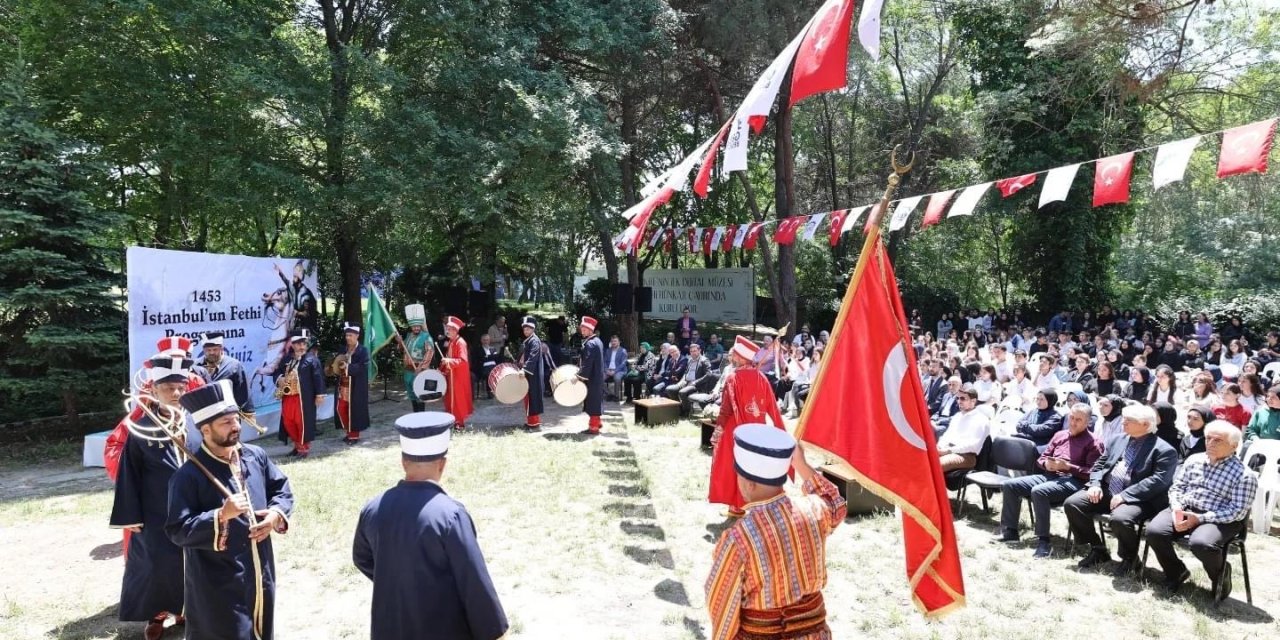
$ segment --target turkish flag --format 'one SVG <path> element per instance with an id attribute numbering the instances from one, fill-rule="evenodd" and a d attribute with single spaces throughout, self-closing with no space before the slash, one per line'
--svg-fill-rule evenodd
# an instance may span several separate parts
<path id="1" fill-rule="evenodd" d="M 756 222 L 752 224 L 743 243 L 743 250 L 754 250 L 757 246 L 760 235 L 765 223 Z"/>
<path id="2" fill-rule="evenodd" d="M 901 508 L 907 576 L 913 590 L 913 600 L 927 617 L 939 617 L 964 604 L 964 587 L 951 510 L 922 387 L 893 270 L 876 227 L 868 237 L 843 302 L 819 371 L 796 429 L 797 437 L 819 446 L 849 462 L 858 484 Z"/>
<path id="3" fill-rule="evenodd" d="M 779 222 L 775 235 L 775 242 L 780 246 L 785 246 L 793 244 L 801 226 L 808 220 L 807 216 L 799 216 L 785 219 Z"/>
<path id="4" fill-rule="evenodd" d="M 703 252 L 705 256 L 710 256 L 712 252 L 712 245 L 715 229 L 708 227 L 702 231 L 702 238 Z"/>
<path id="5" fill-rule="evenodd" d="M 1101 159 L 1096 162 L 1093 201 L 1093 207 L 1116 203 L 1128 203 L 1130 196 L 1130 183 L 1133 165 L 1134 151 Z"/>
<path id="6" fill-rule="evenodd" d="M 819 10 L 812 25 L 801 42 L 794 61 L 789 107 L 812 95 L 845 87 L 847 83 L 848 45 L 854 9 L 854 0 L 828 0 Z"/>
<path id="7" fill-rule="evenodd" d="M 692 253 L 697 250 L 697 244 L 699 229 L 696 227 L 690 227 L 688 230 L 688 238 L 689 252 Z"/>
<path id="8" fill-rule="evenodd" d="M 995 184 L 1001 193 L 1003 197 L 1007 198 L 1027 187 L 1033 185 L 1037 180 L 1037 174 L 1033 173 L 1013 178 L 1008 178 L 997 181 Z"/>
<path id="9" fill-rule="evenodd" d="M 927 206 L 925 215 L 921 223 L 921 230 L 937 224 L 941 221 L 944 212 L 951 199 L 957 190 L 950 190 L 948 191 L 936 193 L 931 196 Z"/>
<path id="10" fill-rule="evenodd" d="M 672 253 L 673 246 L 673 242 L 675 233 L 675 229 L 668 229 L 666 232 L 666 237 L 664 243 L 663 251 L 668 254 Z"/>
<path id="11" fill-rule="evenodd" d="M 733 246 L 733 240 L 736 234 L 739 225 L 728 225 L 725 230 L 722 243 L 721 244 L 720 250 L 727 252 L 732 250 Z"/>
<path id="12" fill-rule="evenodd" d="M 694 183 L 693 190 L 700 198 L 706 198 L 708 194 L 708 189 L 711 173 L 715 165 L 716 156 L 720 146 L 729 130 L 732 120 L 724 124 L 707 151 Z"/>
<path id="13" fill-rule="evenodd" d="M 829 245 L 833 247 L 838 245 L 842 235 L 842 229 L 845 218 L 848 214 L 848 209 L 837 211 L 832 213 L 830 218 L 829 237 Z"/>
<path id="14" fill-rule="evenodd" d="M 1217 174 L 1218 178 L 1253 172 L 1262 173 L 1267 172 L 1268 158 L 1271 148 L 1277 120 L 1272 119 L 1224 131 Z"/>

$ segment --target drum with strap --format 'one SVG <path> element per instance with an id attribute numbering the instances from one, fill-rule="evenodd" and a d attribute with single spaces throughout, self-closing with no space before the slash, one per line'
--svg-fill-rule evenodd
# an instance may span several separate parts
<path id="1" fill-rule="evenodd" d="M 438 401 L 442 399 L 447 389 L 447 378 L 437 369 L 426 369 L 417 374 L 413 382 L 414 395 L 421 401 L 429 403 Z"/>
<path id="2" fill-rule="evenodd" d="M 587 386 L 578 377 L 579 367 L 572 365 L 563 365 L 552 372 L 550 379 L 553 397 L 557 404 L 567 407 L 582 405 L 588 394 Z"/>
<path id="3" fill-rule="evenodd" d="M 495 366 L 488 376 L 488 385 L 494 397 L 502 404 L 513 404 L 521 402 L 528 393 L 529 385 L 523 369 L 511 363 L 503 363 Z"/>

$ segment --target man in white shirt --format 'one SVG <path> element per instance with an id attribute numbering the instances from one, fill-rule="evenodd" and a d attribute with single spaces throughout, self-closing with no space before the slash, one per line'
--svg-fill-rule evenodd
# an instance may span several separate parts
<path id="1" fill-rule="evenodd" d="M 983 447 L 990 433 L 990 422 L 985 412 L 977 410 L 977 391 L 970 387 L 961 390 L 959 395 L 960 413 L 952 417 L 947 431 L 937 443 L 937 447 L 943 472 L 966 469 L 972 469 L 976 466 L 977 455 Z"/>
<path id="2" fill-rule="evenodd" d="M 1007 350 L 1004 344 L 999 343 L 995 343 L 990 346 L 990 358 L 996 370 L 997 377 L 997 381 L 1001 383 L 1005 383 L 1012 379 L 1013 371 L 1013 365 L 1010 361 Z"/>

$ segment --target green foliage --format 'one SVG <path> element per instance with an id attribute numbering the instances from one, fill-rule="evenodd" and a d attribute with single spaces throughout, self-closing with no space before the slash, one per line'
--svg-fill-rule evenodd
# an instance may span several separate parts
<path id="1" fill-rule="evenodd" d="M 59 412 L 76 421 L 79 411 L 103 408 L 122 384 L 120 368 L 122 314 L 112 293 L 116 279 L 105 266 L 104 255 L 90 243 L 116 221 L 113 215 L 92 207 L 82 189 L 90 180 L 84 162 L 74 154 L 77 146 L 66 142 L 40 123 L 39 107 L 29 98 L 24 81 L 29 71 L 20 60 L 11 64 L 0 84 L 0 230 L 0 323 L 0 395 L 6 408 L 5 419 L 19 419 Z"/>
<path id="2" fill-rule="evenodd" d="M 585 315 L 591 315 L 598 318 L 612 314 L 614 285 L 608 278 L 594 278 L 583 285 L 583 294 L 577 301 L 574 314 L 578 316 Z"/>
<path id="3" fill-rule="evenodd" d="M 1151 316 L 1164 327 L 1172 327 L 1181 311 L 1190 310 L 1193 314 L 1206 313 L 1216 329 L 1220 330 L 1228 324 L 1231 318 L 1238 317 L 1243 321 L 1248 339 L 1255 348 L 1262 344 L 1266 331 L 1280 327 L 1280 300 L 1272 293 L 1255 293 L 1225 297 L 1217 297 L 1210 295 L 1188 296 L 1174 296 L 1163 299 L 1152 309 Z"/>

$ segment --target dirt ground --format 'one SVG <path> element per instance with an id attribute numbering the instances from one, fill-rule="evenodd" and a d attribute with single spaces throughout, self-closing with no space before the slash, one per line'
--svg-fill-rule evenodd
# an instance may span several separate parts
<path id="1" fill-rule="evenodd" d="M 471 511 L 493 578 L 511 623 L 510 638 L 706 638 L 709 632 L 702 591 L 713 545 L 725 525 L 721 507 L 704 502 L 710 457 L 698 448 L 698 428 L 689 421 L 655 428 L 633 425 L 631 407 L 608 402 L 604 437 L 580 436 L 586 416 L 550 403 L 543 433 L 531 436 L 512 428 L 523 420 L 521 409 L 481 401 L 471 431 L 454 439 L 443 485 Z M 827 603 L 836 638 L 1043 638 L 1059 634 L 1067 624 L 1072 635 L 1183 638 L 1272 638 L 1280 629 L 1270 612 L 1280 609 L 1280 545 L 1274 537 L 1250 536 L 1248 544 L 1254 603 L 1248 606 L 1237 556 L 1233 599 L 1214 609 L 1204 589 L 1207 579 L 1192 559 L 1194 584 L 1171 598 L 1154 586 L 1162 578 L 1153 558 L 1145 571 L 1152 584 L 1076 570 L 1065 550 L 1050 560 L 1033 562 L 1029 545 L 992 545 L 996 517 L 972 506 L 957 524 L 968 593 L 968 607 L 938 623 L 925 622 L 911 605 L 904 572 L 898 520 L 892 515 L 850 517 L 829 540 Z M 119 532 L 106 528 L 112 489 L 102 469 L 82 469 L 69 453 L 39 464 L 8 463 L 0 472 L 0 547 L 6 550 L 0 575 L 0 638 L 100 639 L 141 637 L 141 623 L 118 623 L 114 617 L 122 572 Z M 351 539 L 360 506 L 399 478 L 398 444 L 389 423 L 409 409 L 407 403 L 384 400 L 371 405 L 374 425 L 361 445 L 347 449 L 328 424 L 307 461 L 286 461 L 287 448 L 270 437 L 263 442 L 291 480 L 297 503 L 290 533 L 275 538 L 278 576 L 276 639 L 367 638 L 371 584 L 351 566 Z M 1065 519 L 1055 513 L 1054 533 L 1066 537 Z"/>

